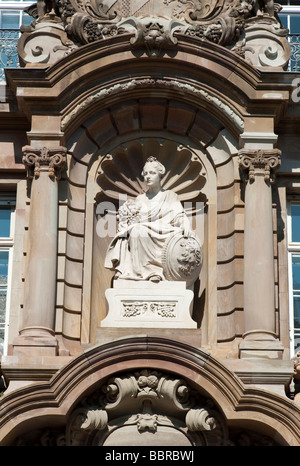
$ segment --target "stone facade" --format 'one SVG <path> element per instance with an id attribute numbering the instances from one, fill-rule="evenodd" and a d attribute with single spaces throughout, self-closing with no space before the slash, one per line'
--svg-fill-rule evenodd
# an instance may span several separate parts
<path id="1" fill-rule="evenodd" d="M 34 18 L 31 27 L 23 29 L 18 48 L 22 68 L 7 70 L 6 98 L 1 110 L 0 179 L 2 190 L 16 193 L 15 243 L 12 268 L 12 290 L 7 353 L 1 357 L 1 371 L 6 390 L 0 400 L 0 445 L 158 445 L 207 446 L 242 445 L 299 446 L 299 362 L 289 348 L 288 303 L 287 224 L 286 206 L 289 196 L 299 194 L 299 106 L 293 99 L 295 74 L 285 71 L 290 57 L 287 33 L 278 20 L 279 6 L 271 1 L 238 1 L 164 0 L 83 2 L 60 0 L 41 2 L 28 10 Z M 201 257 L 192 281 L 173 273 L 173 261 L 165 258 L 165 281 L 119 281 L 105 265 L 106 252 L 114 235 L 120 201 L 136 198 L 146 190 L 141 170 L 149 156 L 155 156 L 166 168 L 161 180 L 162 188 L 176 193 L 201 244 Z M 183 271 L 195 264 L 195 256 L 188 256 Z M 176 259 L 178 245 L 173 243 L 169 248 Z"/>

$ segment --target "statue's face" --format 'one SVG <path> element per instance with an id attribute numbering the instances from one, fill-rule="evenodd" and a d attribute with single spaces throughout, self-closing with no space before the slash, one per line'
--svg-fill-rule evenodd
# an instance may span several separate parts
<path id="1" fill-rule="evenodd" d="M 143 170 L 143 174 L 145 183 L 150 187 L 151 186 L 155 186 L 160 185 L 161 179 L 158 169 L 157 165 L 154 163 L 146 163 Z"/>

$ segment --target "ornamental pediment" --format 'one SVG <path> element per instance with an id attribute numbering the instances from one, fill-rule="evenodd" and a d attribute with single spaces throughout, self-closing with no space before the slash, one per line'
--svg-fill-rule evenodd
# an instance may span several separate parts
<path id="1" fill-rule="evenodd" d="M 218 15 L 224 10 L 228 9 L 230 4 L 234 3 L 239 5 L 240 1 L 220 0 L 206 1 L 208 0 L 103 0 L 100 5 L 97 1 L 88 2 L 90 7 L 96 12 L 99 11 L 101 16 L 107 16 L 108 19 L 117 18 L 125 18 L 132 16 L 140 18 L 146 16 L 158 17 L 172 19 L 176 18 L 185 21 L 191 22 L 199 20 L 210 19 Z M 76 2 L 79 6 L 83 2 Z"/>
<path id="2" fill-rule="evenodd" d="M 201 40 L 224 46 L 243 57 L 255 66 L 268 66 L 285 67 L 289 59 L 290 51 L 286 36 L 288 31 L 282 28 L 277 14 L 281 7 L 271 0 L 104 0 L 46 0 L 35 5 L 26 11 L 35 18 L 30 27 L 23 28 L 18 48 L 21 65 L 36 63 L 54 63 L 80 46 L 126 34 L 132 48 L 139 48 L 149 55 L 158 55 L 168 49 L 176 48 L 178 35 L 189 36 Z M 44 40 L 47 35 L 49 40 Z"/>

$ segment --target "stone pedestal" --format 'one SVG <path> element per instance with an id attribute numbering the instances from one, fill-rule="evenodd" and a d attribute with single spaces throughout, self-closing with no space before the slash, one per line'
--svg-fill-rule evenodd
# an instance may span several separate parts
<path id="1" fill-rule="evenodd" d="M 266 335 L 263 336 L 261 341 L 256 335 L 254 340 L 248 339 L 244 334 L 244 340 L 240 343 L 239 348 L 239 357 L 243 359 L 248 358 L 255 358 L 278 359 L 282 359 L 283 355 L 284 348 L 282 344 L 278 339 L 274 339 L 273 335 L 270 336 L 270 340 L 266 340 Z"/>
<path id="2" fill-rule="evenodd" d="M 115 280 L 114 287 L 106 291 L 106 297 L 108 305 L 108 313 L 105 319 L 101 323 L 101 327 L 156 328 L 169 328 L 190 329 L 197 328 L 197 323 L 191 318 L 193 298 L 194 294 L 192 290 L 186 288 L 186 282 L 177 282 L 163 281 L 156 283 L 149 281 Z"/>

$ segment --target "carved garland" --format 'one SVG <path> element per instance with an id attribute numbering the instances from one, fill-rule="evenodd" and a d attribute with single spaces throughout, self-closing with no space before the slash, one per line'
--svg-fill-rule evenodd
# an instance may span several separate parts
<path id="1" fill-rule="evenodd" d="M 204 98 L 207 101 L 217 108 L 230 119 L 239 130 L 242 131 L 244 127 L 244 121 L 232 108 L 216 96 L 205 90 L 188 83 L 183 83 L 179 81 L 153 78 L 154 79 L 136 79 L 123 83 L 113 85 L 100 90 L 92 94 L 82 102 L 76 106 L 73 110 L 62 119 L 61 126 L 61 130 L 64 131 L 68 124 L 86 108 L 93 103 L 122 92 L 143 88 L 151 87 L 160 88 L 167 88 L 176 90 Z"/>

